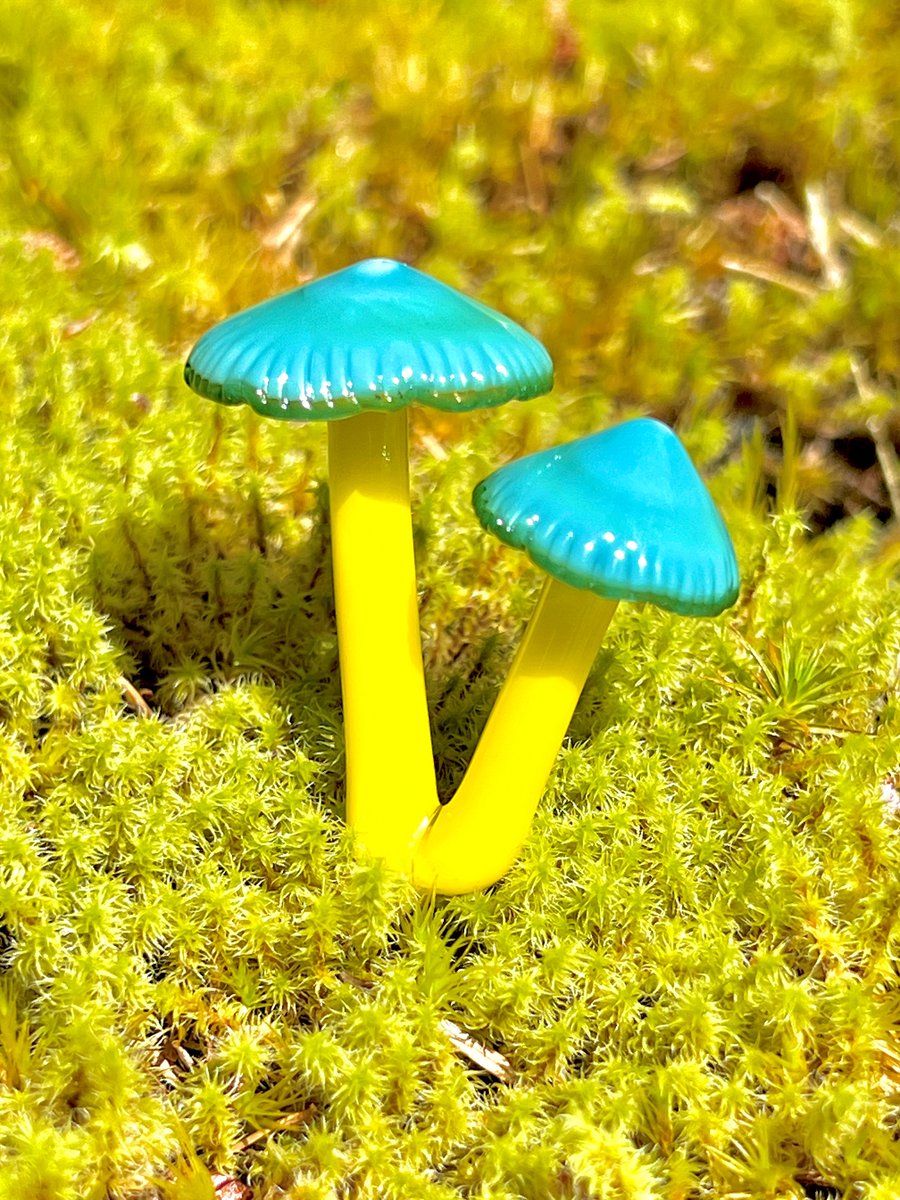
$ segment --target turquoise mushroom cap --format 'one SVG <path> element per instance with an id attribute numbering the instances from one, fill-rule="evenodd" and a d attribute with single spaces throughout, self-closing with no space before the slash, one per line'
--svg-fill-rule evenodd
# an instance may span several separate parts
<path id="1" fill-rule="evenodd" d="M 643 417 L 562 446 L 519 459 L 499 469 L 476 487 L 472 501 L 482 526 L 508 544 L 524 550 L 537 565 L 562 582 L 617 600 L 648 601 L 682 615 L 713 616 L 730 606 L 738 595 L 740 580 L 732 542 L 720 514 L 677 436 L 665 424 Z"/>
<path id="2" fill-rule="evenodd" d="M 553 386 L 552 361 L 541 343 L 515 322 L 412 267 L 389 259 L 371 258 L 252 307 L 223 321 L 203 335 L 191 351 L 184 371 L 187 384 L 202 396 L 229 405 L 245 403 L 262 415 L 291 420 L 339 419 L 364 411 L 397 409 L 415 403 L 452 411 L 463 411 L 541 395 Z"/>

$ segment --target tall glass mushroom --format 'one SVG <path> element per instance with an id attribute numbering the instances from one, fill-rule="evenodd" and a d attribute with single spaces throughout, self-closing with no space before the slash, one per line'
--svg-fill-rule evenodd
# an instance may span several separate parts
<path id="1" fill-rule="evenodd" d="M 347 817 L 366 850 L 409 872 L 415 840 L 438 803 L 424 683 L 409 502 L 407 408 L 415 402 L 446 411 L 463 411 L 541 395 L 552 387 L 552 362 L 542 345 L 515 322 L 413 268 L 387 259 L 370 259 L 234 315 L 206 333 L 191 351 L 184 371 L 187 384 L 199 394 L 225 404 L 246 404 L 263 416 L 292 421 L 329 421 L 329 477 L 334 575 L 347 760 Z"/>
<path id="2" fill-rule="evenodd" d="M 434 817 L 417 850 L 413 876 L 420 886 L 445 894 L 469 892 L 496 882 L 511 865 L 527 835 L 537 805 L 604 634 L 619 600 L 649 601 L 679 614 L 712 617 L 731 605 L 738 595 L 739 575 L 731 539 L 706 488 L 674 432 L 654 419 L 638 419 L 586 438 L 509 463 L 478 485 L 472 501 L 482 526 L 508 544 L 521 549 L 548 574 L 540 599 L 457 793 Z"/>

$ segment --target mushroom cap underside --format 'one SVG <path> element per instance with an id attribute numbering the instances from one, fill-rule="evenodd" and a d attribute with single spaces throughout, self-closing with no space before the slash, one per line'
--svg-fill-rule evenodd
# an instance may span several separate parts
<path id="1" fill-rule="evenodd" d="M 508 544 L 524 550 L 546 572 L 568 584 L 613 599 L 651 602 L 682 615 L 715 616 L 735 602 L 741 584 L 732 541 L 713 500 L 677 437 L 665 424 L 643 417 L 569 444 L 519 459 L 499 469 L 476 487 L 473 497 L 475 511 L 484 528 Z"/>
<path id="2" fill-rule="evenodd" d="M 553 364 L 542 344 L 514 321 L 418 270 L 387 258 L 364 261 L 235 314 L 204 334 L 191 351 L 185 367 L 185 380 L 196 393 L 225 404 L 247 404 L 262 415 L 289 420 L 339 419 L 365 411 L 386 411 L 417 403 L 448 411 L 464 411 L 542 395 L 553 386 Z"/>

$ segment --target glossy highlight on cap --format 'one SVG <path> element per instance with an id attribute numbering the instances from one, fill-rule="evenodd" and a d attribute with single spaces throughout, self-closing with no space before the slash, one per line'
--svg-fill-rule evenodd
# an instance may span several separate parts
<path id="1" fill-rule="evenodd" d="M 227 405 L 246 404 L 262 415 L 289 420 L 339 419 L 364 411 L 386 411 L 417 403 L 448 411 L 463 411 L 537 397 L 552 388 L 553 364 L 541 343 L 512 320 L 422 272 L 390 259 L 369 259 L 254 306 L 223 321 L 201 337 L 189 355 L 184 374 L 187 384 L 200 395 Z"/>
<path id="2" fill-rule="evenodd" d="M 676 435 L 665 424 L 643 417 L 562 446 L 522 458 L 502 468 L 476 486 L 472 501 L 483 527 L 511 546 L 525 550 L 534 562 L 560 581 L 617 600 L 648 601 L 682 615 L 717 615 L 736 601 L 740 584 L 737 562 L 730 536 L 706 488 Z"/>

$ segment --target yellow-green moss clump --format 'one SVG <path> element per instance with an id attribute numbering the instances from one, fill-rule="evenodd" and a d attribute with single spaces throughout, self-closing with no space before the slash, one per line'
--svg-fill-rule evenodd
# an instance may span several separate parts
<path id="1" fill-rule="evenodd" d="M 896 179 L 900 26 L 888 2 L 539 4 L 134 3 L 7 1 L 0 12 L 0 864 L 0 1200 L 212 1199 L 215 1172 L 252 1187 L 255 1199 L 705 1200 L 895 1199 L 900 1193 L 900 923 L 900 598 L 896 528 L 880 523 L 898 497 L 894 421 L 900 327 Z M 416 418 L 413 471 L 426 652 L 441 788 L 453 790 L 502 677 L 538 581 L 518 558 L 486 543 L 468 507 L 472 484 L 509 456 L 645 411 L 674 420 L 733 529 L 746 585 L 737 606 L 717 621 L 686 621 L 652 609 L 622 611 L 598 660 L 520 862 L 490 892 L 434 903 L 354 855 L 342 826 L 343 753 L 329 574 L 322 434 L 213 408 L 183 389 L 180 362 L 197 333 L 230 310 L 364 256 L 402 257 L 504 310 L 545 339 L 560 367 L 554 396 L 488 416 Z M 504 1059 L 490 1075 L 457 1051 L 449 1022 Z M 831 450 L 844 438 L 870 456 L 850 485 Z"/>

